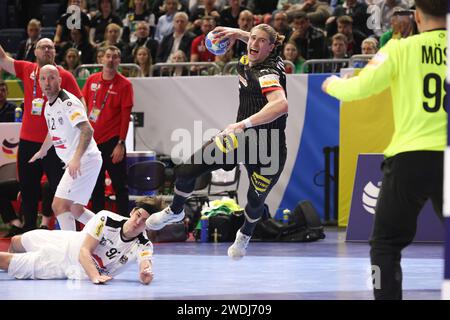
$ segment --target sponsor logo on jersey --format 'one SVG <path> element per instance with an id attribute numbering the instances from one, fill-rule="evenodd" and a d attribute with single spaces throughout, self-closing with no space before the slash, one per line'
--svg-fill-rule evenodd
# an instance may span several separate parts
<path id="1" fill-rule="evenodd" d="M 152 252 L 150 251 L 143 251 L 140 253 L 140 257 L 142 258 L 146 257 L 150 257 L 152 256 Z"/>
<path id="2" fill-rule="evenodd" d="M 259 81 L 261 88 L 264 88 L 276 86 L 279 87 L 280 85 L 279 80 L 279 76 L 275 74 L 270 74 L 268 75 L 260 76 Z"/>
<path id="3" fill-rule="evenodd" d="M 71 115 L 70 116 L 70 120 L 73 121 L 78 117 L 82 115 L 81 114 L 80 112 L 75 112 Z"/>
<path id="4" fill-rule="evenodd" d="M 251 182 L 258 194 L 258 196 L 262 193 L 266 192 L 271 183 L 271 179 L 265 177 L 255 172 L 254 171 L 251 177 Z"/>
<path id="5" fill-rule="evenodd" d="M 65 140 L 63 140 L 59 137 L 54 136 L 53 138 L 52 136 L 52 142 L 55 148 L 64 149 L 66 149 L 65 142 Z"/>
<path id="6" fill-rule="evenodd" d="M 249 61 L 248 57 L 247 55 L 243 55 L 240 59 L 240 63 L 243 65 L 248 65 Z"/>
<path id="7" fill-rule="evenodd" d="M 123 256 L 119 259 L 120 264 L 121 263 L 122 264 L 126 264 L 128 260 L 128 257 L 125 255 Z"/>
<path id="8" fill-rule="evenodd" d="M 95 236 L 98 237 L 101 235 L 103 229 L 105 224 L 103 223 L 105 222 L 101 221 L 97 224 L 97 227 L 95 229 Z"/>

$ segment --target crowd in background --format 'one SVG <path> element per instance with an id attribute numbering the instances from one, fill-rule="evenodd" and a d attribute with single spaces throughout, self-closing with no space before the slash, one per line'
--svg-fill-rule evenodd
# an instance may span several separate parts
<path id="1" fill-rule="evenodd" d="M 265 23 L 272 25 L 276 31 L 286 36 L 282 54 L 283 58 L 292 62 L 295 68 L 287 70 L 290 74 L 308 71 L 301 67 L 307 59 L 345 59 L 356 54 L 373 54 L 390 39 L 405 37 L 415 33 L 414 17 L 411 13 L 412 1 L 405 0 L 237 0 L 70 0 L 59 5 L 58 19 L 53 24 L 53 37 L 57 50 L 56 62 L 72 73 L 82 64 L 96 64 L 100 62 L 105 47 L 113 45 L 121 49 L 122 63 L 134 63 L 140 66 L 141 72 L 132 76 L 150 76 L 151 65 L 162 62 L 215 62 L 221 67 L 246 53 L 246 45 L 238 41 L 226 55 L 214 56 L 205 47 L 205 35 L 217 26 L 235 27 L 248 31 L 256 24 Z M 40 0 L 31 5 L 16 6 L 16 12 L 21 18 L 14 27 L 24 27 L 27 31 L 27 38 L 21 41 L 18 51 L 9 53 L 17 59 L 35 61 L 34 46 L 38 39 L 42 37 L 41 6 L 52 1 Z M 71 14 L 67 12 L 70 6 L 80 7 L 79 28 L 69 29 Z M 183 70 L 172 70 L 173 74 L 184 75 Z M 82 78 L 88 76 L 88 72 L 75 75 Z M 3 0 L 10 4 L 24 1 Z M 7 79 L 9 75 L 3 74 L 2 78 Z M 334 72 L 339 70 L 331 69 L 325 71 Z"/>

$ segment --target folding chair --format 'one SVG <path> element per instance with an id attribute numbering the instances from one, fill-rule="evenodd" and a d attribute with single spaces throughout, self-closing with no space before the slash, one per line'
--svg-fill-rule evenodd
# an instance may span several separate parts
<path id="1" fill-rule="evenodd" d="M 228 196 L 228 197 L 236 200 L 236 203 L 239 203 L 238 198 L 238 190 L 240 178 L 241 170 L 238 164 L 234 169 L 230 171 L 226 171 L 222 169 L 219 169 L 212 172 L 212 176 L 211 181 L 208 188 L 208 197 L 219 197 Z"/>

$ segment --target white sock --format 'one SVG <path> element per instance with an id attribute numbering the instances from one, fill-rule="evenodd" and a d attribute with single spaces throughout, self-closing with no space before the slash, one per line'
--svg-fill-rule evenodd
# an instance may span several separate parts
<path id="1" fill-rule="evenodd" d="M 75 219 L 74 218 L 71 212 L 64 212 L 56 217 L 61 230 L 67 230 L 76 231 Z"/>
<path id="2" fill-rule="evenodd" d="M 94 217 L 95 214 L 91 211 L 89 209 L 85 208 L 84 211 L 76 220 L 85 225 L 86 225 L 89 220 L 93 217 Z"/>

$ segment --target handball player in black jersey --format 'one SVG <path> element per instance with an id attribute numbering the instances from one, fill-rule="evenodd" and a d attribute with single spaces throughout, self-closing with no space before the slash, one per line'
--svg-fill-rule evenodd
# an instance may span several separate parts
<path id="1" fill-rule="evenodd" d="M 196 178 L 209 172 L 219 169 L 231 170 L 240 163 L 244 164 L 247 170 L 249 181 L 249 187 L 245 209 L 245 222 L 237 233 L 235 242 L 228 248 L 228 254 L 231 258 L 238 259 L 243 257 L 256 225 L 264 213 L 264 203 L 268 194 L 278 180 L 285 164 L 286 156 L 285 128 L 288 109 L 286 94 L 286 76 L 283 61 L 279 54 L 284 37 L 279 35 L 271 26 L 264 24 L 256 25 L 249 33 L 235 28 L 218 27 L 214 30 L 217 38 L 229 38 L 232 44 L 238 39 L 247 43 L 248 54 L 241 57 L 238 64 L 239 82 L 239 106 L 236 123 L 229 124 L 225 129 L 195 152 L 188 161 L 176 167 L 175 173 L 176 177 L 173 203 L 163 210 L 150 216 L 146 223 L 148 229 L 158 230 L 170 223 L 181 221 L 184 217 L 183 205 L 194 189 Z"/>

